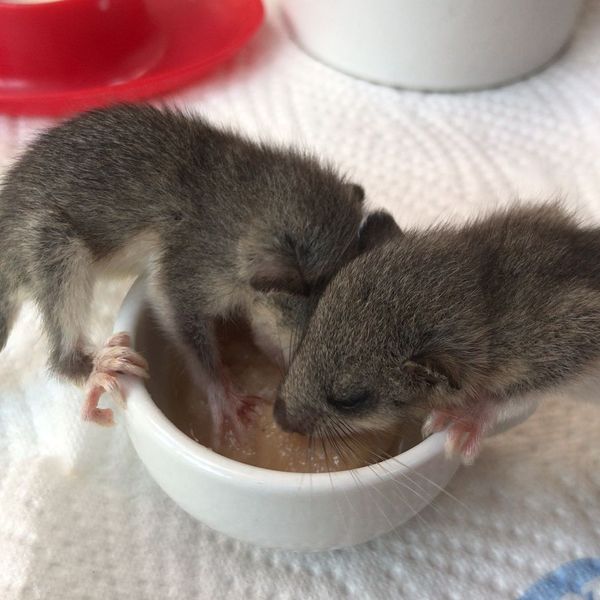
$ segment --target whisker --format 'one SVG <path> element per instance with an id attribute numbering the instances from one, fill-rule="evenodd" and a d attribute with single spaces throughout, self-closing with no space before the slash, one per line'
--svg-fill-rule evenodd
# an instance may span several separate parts
<path id="1" fill-rule="evenodd" d="M 361 481 L 357 471 L 351 468 L 349 471 L 353 479 L 356 481 L 358 486 L 366 492 L 373 498 L 373 491 L 378 493 L 380 497 L 384 500 L 389 504 L 391 504 L 391 500 L 384 495 L 377 487 L 369 488 Z M 385 509 L 380 506 L 377 501 L 377 498 L 374 498 L 374 503 L 376 507 L 388 525 L 390 532 L 396 528 L 391 521 L 385 511 Z"/>
<path id="2" fill-rule="evenodd" d="M 439 507 L 435 505 L 429 495 L 427 490 L 417 482 L 412 479 L 405 473 L 398 473 L 397 475 L 388 470 L 379 462 L 369 466 L 375 473 L 377 468 L 381 469 L 385 473 L 390 476 L 391 481 L 401 489 L 407 489 L 419 499 L 424 504 L 423 508 L 429 504 L 439 515 L 444 516 L 445 512 Z M 407 483 L 407 481 L 416 486 L 423 493 L 420 493 Z M 401 482 L 397 478 L 397 476 L 402 478 Z M 375 453 L 374 456 L 378 456 Z"/>
<path id="3" fill-rule="evenodd" d="M 333 480 L 330 469 L 329 464 L 329 460 L 324 437 L 322 436 L 322 432 L 318 431 L 317 435 L 319 436 L 323 450 L 325 458 L 326 468 L 328 474 L 332 492 L 333 497 L 335 501 L 339 514 L 343 523 L 344 520 L 344 515 L 340 505 L 336 494 L 334 488 Z"/>
<path id="4" fill-rule="evenodd" d="M 340 435 L 339 422 L 328 417 L 328 423 L 335 432 L 336 430 L 338 439 L 346 444 L 349 451 L 352 455 L 357 463 L 361 462 L 351 446 L 347 437 L 343 435 Z M 396 498 L 401 500 L 408 508 L 413 515 L 418 517 L 421 522 L 426 523 L 424 519 L 403 494 L 399 494 Z M 392 504 L 392 499 L 388 497 L 380 490 L 376 486 L 372 489 L 388 503 Z M 365 465 L 369 467 L 374 474 L 380 481 L 385 482 L 385 480 L 373 469 L 372 465 Z M 360 479 L 358 472 L 354 469 L 349 469 L 354 479 Z M 403 489 L 407 489 L 419 497 L 409 486 L 405 486 Z M 396 485 L 401 485 L 393 479 L 392 482 Z M 386 514 L 382 512 L 382 515 L 389 521 Z M 370 489 L 363 485 L 362 487 L 367 491 Z M 426 501 L 422 498 L 419 498 L 423 501 Z"/>
<path id="5" fill-rule="evenodd" d="M 341 422 L 337 424 L 342 430 L 346 430 L 353 442 L 375 459 L 375 462 L 368 465 L 374 470 L 375 467 L 378 467 L 393 477 L 394 481 L 396 482 L 394 474 L 385 468 L 381 463 L 382 460 L 385 460 L 381 454 L 379 454 L 358 439 L 353 434 L 357 433 L 346 424 Z M 410 478 L 408 474 L 404 473 L 398 473 L 398 476 L 404 477 L 406 479 L 412 484 L 418 487 L 421 492 L 428 495 L 428 490 L 424 488 L 417 482 Z M 406 488 L 413 492 L 418 497 L 425 502 L 427 498 L 421 495 L 411 487 L 405 483 Z"/>
<path id="6" fill-rule="evenodd" d="M 383 466 L 379 461 L 375 463 L 367 465 L 374 474 L 383 481 L 383 479 L 376 470 L 378 468 L 389 476 L 392 483 L 398 488 L 397 492 L 404 504 L 408 506 L 412 513 L 416 514 L 419 512 L 415 508 L 405 497 L 404 491 L 408 491 L 421 501 L 422 505 L 421 510 L 429 505 L 439 516 L 445 516 L 445 512 L 439 507 L 429 498 L 430 492 L 406 473 L 400 473 L 394 474 Z M 374 457 L 377 461 L 381 460 L 381 456 L 373 451 L 353 436 L 342 435 L 343 440 L 350 449 L 350 440 L 361 449 Z M 337 431 L 355 431 L 348 424 L 338 421 L 336 421 L 333 425 Z M 413 485 L 417 487 L 419 491 L 413 488 Z M 412 471 L 409 467 L 404 466 L 403 468 L 408 468 Z"/>
<path id="7" fill-rule="evenodd" d="M 407 470 L 411 475 L 419 477 L 420 479 L 434 488 L 440 493 L 454 501 L 464 509 L 468 511 L 473 510 L 466 503 L 447 490 L 442 486 L 400 460 L 397 455 L 392 455 L 387 452 L 381 455 L 373 454 L 383 460 L 390 460 Z M 341 427 L 345 430 L 346 434 L 351 437 L 357 442 L 356 437 L 357 431 L 347 423 L 340 422 Z M 406 473 L 401 473 L 404 477 L 408 478 L 411 483 L 418 486 L 424 493 L 428 490 L 421 485 Z M 363 445 L 366 450 L 370 450 Z"/>
<path id="8" fill-rule="evenodd" d="M 342 490 L 347 504 L 356 517 L 360 517 L 360 513 L 358 509 L 354 506 L 345 490 Z M 328 439 L 328 443 L 332 443 L 333 440 L 332 440 L 328 434 L 326 434 Z M 338 450 L 335 451 L 339 454 Z"/>
<path id="9" fill-rule="evenodd" d="M 405 463 L 399 460 L 397 456 L 388 455 L 383 460 L 390 460 L 409 470 L 412 474 L 417 476 L 436 489 L 440 493 L 451 499 L 458 504 L 464 509 L 470 512 L 472 509 L 469 505 L 437 483 L 418 471 L 412 468 Z"/>
<path id="10" fill-rule="evenodd" d="M 365 485 L 360 479 L 358 471 L 354 469 L 349 469 L 350 474 L 360 487 L 373 498 L 373 492 L 383 499 L 388 505 L 393 506 L 392 498 L 388 497 L 377 487 L 370 488 Z M 375 505 L 387 523 L 391 531 L 396 528 L 391 522 L 386 512 L 378 503 L 375 498 Z M 423 518 L 408 501 L 404 496 L 400 495 L 399 498 L 409 509 L 412 514 L 419 517 L 421 521 L 425 522 Z M 355 461 L 360 462 L 351 446 L 347 445 L 348 449 L 354 457 Z M 330 420 L 331 429 L 337 430 L 335 421 Z M 375 476 L 381 481 L 385 481 L 378 473 L 374 472 Z M 340 436 L 338 432 L 338 439 L 343 440 L 345 436 Z"/>

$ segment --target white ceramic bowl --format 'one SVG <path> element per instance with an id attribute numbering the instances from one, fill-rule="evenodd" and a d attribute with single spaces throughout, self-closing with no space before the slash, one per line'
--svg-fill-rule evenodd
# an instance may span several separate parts
<path id="1" fill-rule="evenodd" d="M 290 0 L 283 0 L 283 7 L 294 37 L 313 56 L 347 73 L 376 82 L 409 88 L 444 91 L 475 89 L 499 85 L 525 76 L 543 67 L 558 54 L 572 34 L 583 0 Z"/>
<path id="2" fill-rule="evenodd" d="M 121 377 L 127 397 L 126 424 L 131 440 L 141 460 L 161 488 L 188 513 L 215 529 L 236 538 L 263 546 L 303 550 L 323 550 L 358 544 L 390 531 L 409 519 L 424 507 L 444 488 L 458 467 L 458 460 L 447 460 L 444 455 L 445 434 L 435 434 L 397 457 L 374 466 L 341 472 L 313 474 L 287 473 L 249 466 L 221 456 L 189 438 L 171 423 L 153 401 L 143 383 L 130 377 Z M 132 287 L 123 303 L 114 329 L 131 333 L 134 347 L 140 348 L 149 360 L 155 391 L 177 385 L 165 375 L 164 362 L 165 343 L 150 319 L 145 318 L 144 283 L 140 278 Z"/>

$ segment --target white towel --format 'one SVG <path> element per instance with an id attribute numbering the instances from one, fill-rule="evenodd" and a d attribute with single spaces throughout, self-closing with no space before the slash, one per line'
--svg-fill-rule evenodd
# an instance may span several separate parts
<path id="1" fill-rule="evenodd" d="M 81 391 L 48 377 L 44 367 L 46 345 L 35 310 L 26 305 L 0 359 L 0 599 L 17 599 L 283 599 L 394 598 L 417 599 L 515 599 L 532 587 L 527 599 L 600 598 L 600 406 L 550 398 L 527 423 L 488 442 L 476 466 L 459 471 L 448 490 L 469 508 L 444 495 L 418 517 L 391 534 L 356 548 L 314 555 L 258 549 L 227 538 L 188 517 L 155 485 L 137 459 L 121 423 L 108 432 L 80 422 Z M 239 128 L 253 137 L 307 145 L 338 164 L 365 187 L 372 205 L 389 208 L 403 226 L 465 218 L 518 197 L 543 199 L 561 194 L 587 220 L 600 222 L 600 0 L 590 3 L 573 44 L 553 66 L 535 77 L 501 89 L 469 94 L 444 95 L 399 91 L 358 81 L 319 64 L 296 48 L 274 14 L 251 44 L 232 62 L 206 80 L 169 98 L 172 102 Z M 0 160 L 6 163 L 46 120 L 0 118 Z M 97 341 L 107 336 L 126 283 L 99 288 L 95 309 Z"/>

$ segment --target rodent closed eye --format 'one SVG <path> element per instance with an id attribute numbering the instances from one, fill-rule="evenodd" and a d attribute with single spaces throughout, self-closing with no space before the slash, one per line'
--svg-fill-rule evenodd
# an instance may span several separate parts
<path id="1" fill-rule="evenodd" d="M 368 391 L 361 391 L 337 398 L 333 396 L 328 396 L 327 400 L 328 404 L 337 409 L 347 411 L 359 409 L 370 403 L 372 396 Z"/>

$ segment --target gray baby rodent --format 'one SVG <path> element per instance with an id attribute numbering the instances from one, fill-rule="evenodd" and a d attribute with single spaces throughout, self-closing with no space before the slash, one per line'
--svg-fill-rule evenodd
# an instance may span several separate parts
<path id="1" fill-rule="evenodd" d="M 357 430 L 382 430 L 397 422 L 429 416 L 425 429 L 433 432 L 450 426 L 447 450 L 460 452 L 466 463 L 477 455 L 481 438 L 500 416 L 507 416 L 537 394 L 577 384 L 598 371 L 600 356 L 600 228 L 582 226 L 556 203 L 537 206 L 518 206 L 458 227 L 441 226 L 422 231 L 396 232 L 394 238 L 350 262 L 336 275 L 321 298 L 282 385 L 275 407 L 275 419 L 284 429 L 317 435 L 348 434 Z"/>
<path id="2" fill-rule="evenodd" d="M 51 349 L 49 364 L 53 371 L 74 380 L 85 380 L 93 369 L 93 353 L 88 346 L 86 330 L 93 284 L 98 272 L 148 272 L 150 301 L 159 320 L 184 350 L 196 374 L 209 386 L 213 406 L 224 407 L 229 390 L 223 387 L 213 328 L 214 320 L 243 312 L 261 334 L 260 343 L 289 348 L 291 332 L 301 332 L 318 296 L 333 273 L 358 252 L 358 231 L 363 215 L 363 190 L 306 154 L 253 143 L 229 131 L 217 129 L 199 118 L 146 106 L 121 106 L 87 112 L 42 134 L 7 173 L 0 196 L 0 350 L 4 345 L 19 306 L 22 291 L 32 297 L 40 308 Z M 104 371 L 119 370 L 117 366 L 135 358 L 121 351 Z M 143 361 L 139 358 L 137 372 L 143 371 Z"/>

